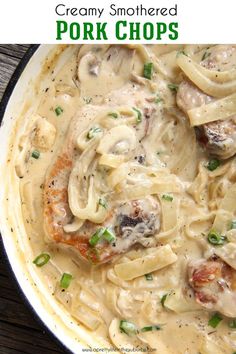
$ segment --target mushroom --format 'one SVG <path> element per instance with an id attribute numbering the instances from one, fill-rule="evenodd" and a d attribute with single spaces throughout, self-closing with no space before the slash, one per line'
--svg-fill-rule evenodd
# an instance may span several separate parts
<path id="1" fill-rule="evenodd" d="M 24 175 L 27 163 L 30 157 L 30 154 L 32 147 L 38 148 L 39 150 L 46 151 L 50 149 L 53 145 L 55 141 L 56 135 L 56 128 L 44 118 L 37 114 L 30 117 L 30 122 L 25 128 L 24 133 L 20 138 L 18 146 L 19 148 L 19 153 L 15 167 L 17 175 L 22 178 Z"/>
<path id="2" fill-rule="evenodd" d="M 121 163 L 129 158 L 130 152 L 134 151 L 137 143 L 136 135 L 134 129 L 125 125 L 121 125 L 112 128 L 104 135 L 99 144 L 96 150 L 98 153 L 102 155 L 100 163 L 105 164 L 105 160 L 111 161 L 111 157 L 116 160 L 118 159 L 120 164 Z M 115 166 L 110 166 L 113 167 Z"/>
<path id="3" fill-rule="evenodd" d="M 81 95 L 87 97 L 92 97 L 96 100 L 98 96 L 105 95 L 112 90 L 121 88 L 130 78 L 133 66 L 135 51 L 126 47 L 116 46 L 108 46 L 102 50 L 92 50 L 88 48 L 88 51 L 79 52 L 78 61 L 78 70 L 77 75 L 81 90 Z"/>
<path id="4" fill-rule="evenodd" d="M 46 151 L 50 149 L 53 145 L 55 141 L 56 135 L 56 128 L 50 123 L 46 119 L 39 116 L 36 122 L 35 133 L 32 144 L 37 148 L 41 150 Z"/>

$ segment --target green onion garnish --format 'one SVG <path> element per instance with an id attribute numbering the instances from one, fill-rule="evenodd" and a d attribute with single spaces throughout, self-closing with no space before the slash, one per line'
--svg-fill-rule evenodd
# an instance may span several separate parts
<path id="1" fill-rule="evenodd" d="M 147 281 L 152 281 L 153 279 L 153 277 L 151 273 L 147 273 L 149 274 L 145 274 L 145 277 Z"/>
<path id="2" fill-rule="evenodd" d="M 87 134 L 87 139 L 90 140 L 93 138 L 94 138 L 94 136 L 102 131 L 101 128 L 97 127 L 93 127 L 91 128 L 90 128 Z"/>
<path id="3" fill-rule="evenodd" d="M 33 263 L 38 267 L 41 267 L 46 264 L 47 264 L 50 259 L 50 255 L 46 253 L 43 253 L 39 255 L 34 259 Z"/>
<path id="4" fill-rule="evenodd" d="M 136 334 L 137 332 L 137 327 L 131 322 L 129 322 L 125 320 L 121 320 L 120 323 L 119 328 L 121 331 L 122 332 L 126 333 L 128 335 L 132 334 Z"/>
<path id="5" fill-rule="evenodd" d="M 220 161 L 218 159 L 214 158 L 212 159 L 208 162 L 207 166 L 206 166 L 209 171 L 213 171 L 220 166 Z"/>
<path id="6" fill-rule="evenodd" d="M 33 151 L 31 156 L 36 159 L 38 159 L 40 156 L 40 152 L 37 150 L 35 150 Z"/>
<path id="7" fill-rule="evenodd" d="M 203 55 L 201 60 L 203 61 L 208 57 L 212 54 L 211 53 L 206 51 L 205 51 Z"/>
<path id="8" fill-rule="evenodd" d="M 233 220 L 231 223 L 230 229 L 236 229 L 236 220 Z"/>
<path id="9" fill-rule="evenodd" d="M 92 247 L 96 246 L 96 245 L 100 240 L 104 232 L 105 228 L 99 228 L 92 236 L 89 241 L 89 242 Z"/>
<path id="10" fill-rule="evenodd" d="M 57 116 L 61 115 L 63 113 L 63 109 L 59 106 L 55 108 L 55 112 Z"/>
<path id="11" fill-rule="evenodd" d="M 110 112 L 109 114 L 108 112 L 108 116 L 113 117 L 111 118 L 117 119 L 118 118 L 118 114 L 114 112 Z"/>
<path id="12" fill-rule="evenodd" d="M 153 71 L 153 63 L 151 62 L 147 63 L 144 64 L 143 74 L 144 78 L 151 80 L 152 79 Z"/>
<path id="13" fill-rule="evenodd" d="M 102 236 L 103 240 L 104 239 L 110 243 L 114 242 L 116 239 L 116 235 L 115 237 L 114 233 L 110 232 L 112 231 L 110 230 L 107 228 L 106 228 Z"/>
<path id="14" fill-rule="evenodd" d="M 146 332 L 158 330 L 161 330 L 161 326 L 157 325 L 152 325 L 154 326 L 148 326 L 141 328 L 141 332 Z"/>
<path id="15" fill-rule="evenodd" d="M 116 239 L 116 237 L 114 233 L 112 233 L 112 231 L 107 228 L 99 228 L 92 236 L 89 241 L 90 245 L 93 247 L 97 245 L 97 243 L 103 239 L 104 239 L 110 243 L 114 242 Z"/>
<path id="16" fill-rule="evenodd" d="M 60 287 L 66 289 L 68 288 L 72 279 L 72 275 L 68 273 L 63 273 L 63 274 L 60 281 Z"/>
<path id="17" fill-rule="evenodd" d="M 155 101 L 153 101 L 157 104 L 158 104 L 164 101 L 163 100 L 163 99 L 158 95 L 157 94 Z"/>
<path id="18" fill-rule="evenodd" d="M 223 245 L 227 240 L 227 238 L 226 237 L 221 235 L 217 232 L 213 230 L 211 230 L 208 235 L 208 242 L 214 245 Z"/>
<path id="19" fill-rule="evenodd" d="M 138 125 L 142 120 L 142 115 L 141 111 L 134 107 L 133 106 L 133 110 L 137 113 L 136 122 Z"/>
<path id="20" fill-rule="evenodd" d="M 163 194 L 162 197 L 162 199 L 166 201 L 171 201 L 169 202 L 173 201 L 173 197 L 167 194 Z"/>
<path id="21" fill-rule="evenodd" d="M 208 322 L 208 325 L 214 328 L 216 328 L 221 321 L 222 321 L 222 317 L 217 313 L 215 313 L 210 319 Z"/>
<path id="22" fill-rule="evenodd" d="M 99 198 L 99 200 L 98 204 L 106 209 L 107 209 L 108 205 L 107 206 L 107 202 L 105 198 Z"/>
<path id="23" fill-rule="evenodd" d="M 161 299 L 161 303 L 164 308 L 165 306 L 165 302 L 168 295 L 168 293 L 167 293 L 163 295 Z"/>
<path id="24" fill-rule="evenodd" d="M 236 319 L 233 319 L 233 320 L 229 322 L 228 326 L 233 329 L 236 329 Z"/>
<path id="25" fill-rule="evenodd" d="M 179 91 L 178 90 L 179 85 L 171 83 L 167 85 L 169 86 L 168 87 L 171 91 L 175 92 Z"/>

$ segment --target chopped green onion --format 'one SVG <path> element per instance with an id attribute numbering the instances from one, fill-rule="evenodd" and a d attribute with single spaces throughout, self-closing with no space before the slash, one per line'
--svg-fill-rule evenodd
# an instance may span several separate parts
<path id="1" fill-rule="evenodd" d="M 40 156 L 40 152 L 37 150 L 35 150 L 33 151 L 31 156 L 36 159 L 38 159 Z"/>
<path id="2" fill-rule="evenodd" d="M 136 121 L 138 125 L 142 120 L 142 115 L 141 111 L 134 107 L 133 106 L 133 110 L 137 113 Z"/>
<path id="3" fill-rule="evenodd" d="M 95 135 L 101 132 L 102 132 L 101 128 L 97 127 L 94 127 L 90 128 L 87 134 L 87 139 L 90 140 L 93 138 L 94 138 Z"/>
<path id="4" fill-rule="evenodd" d="M 208 235 L 208 242 L 214 245 L 223 245 L 227 240 L 227 238 L 226 237 L 221 235 L 217 232 L 213 230 L 211 230 Z"/>
<path id="5" fill-rule="evenodd" d="M 99 200 L 98 204 L 106 209 L 107 209 L 108 205 L 107 206 L 107 202 L 105 198 L 99 198 Z"/>
<path id="6" fill-rule="evenodd" d="M 231 223 L 230 229 L 236 229 L 236 220 L 233 220 Z"/>
<path id="7" fill-rule="evenodd" d="M 72 275 L 68 273 L 63 273 L 63 274 L 60 281 L 60 287 L 66 289 L 68 288 L 72 279 Z"/>
<path id="8" fill-rule="evenodd" d="M 233 320 L 229 322 L 228 326 L 233 329 L 236 329 L 236 319 L 233 319 Z"/>
<path id="9" fill-rule="evenodd" d="M 148 326 L 141 328 L 141 332 L 146 332 L 158 330 L 161 330 L 161 326 L 157 325 L 152 325 L 154 326 Z"/>
<path id="10" fill-rule="evenodd" d="M 99 228 L 92 236 L 89 241 L 89 242 L 92 247 L 96 246 L 96 245 L 100 240 L 104 232 L 105 228 Z"/>
<path id="11" fill-rule="evenodd" d="M 50 255 L 46 253 L 43 253 L 39 255 L 34 259 L 33 263 L 38 267 L 41 267 L 46 264 L 47 264 L 50 259 Z"/>
<path id="12" fill-rule="evenodd" d="M 206 51 L 205 51 L 203 55 L 201 60 L 203 61 L 208 57 L 212 54 L 211 53 Z"/>
<path id="13" fill-rule="evenodd" d="M 164 101 L 163 100 L 158 94 L 155 100 L 155 103 L 158 104 Z"/>
<path id="14" fill-rule="evenodd" d="M 63 109 L 59 106 L 55 108 L 55 112 L 57 116 L 61 115 L 63 113 Z"/>
<path id="15" fill-rule="evenodd" d="M 168 87 L 171 91 L 175 92 L 179 91 L 178 90 L 179 85 L 171 83 L 167 85 L 169 86 Z"/>
<path id="16" fill-rule="evenodd" d="M 131 322 L 129 322 L 125 320 L 121 320 L 120 323 L 119 328 L 121 331 L 122 332 L 126 333 L 128 335 L 132 334 L 136 334 L 137 332 L 137 327 Z"/>
<path id="17" fill-rule="evenodd" d="M 208 322 L 208 325 L 214 328 L 216 328 L 221 321 L 222 321 L 222 317 L 217 313 L 215 313 L 210 319 Z"/>
<path id="18" fill-rule="evenodd" d="M 206 166 L 209 171 L 213 171 L 220 166 L 220 161 L 218 159 L 214 158 L 212 159 L 208 162 L 207 166 Z"/>
<path id="19" fill-rule="evenodd" d="M 163 199 L 166 201 L 171 201 L 169 202 L 173 201 L 173 197 L 167 194 L 163 194 L 162 196 L 162 200 Z"/>
<path id="20" fill-rule="evenodd" d="M 109 114 L 108 112 L 108 116 L 110 116 L 115 119 L 119 118 L 118 117 L 118 114 L 114 112 L 110 112 Z"/>
<path id="21" fill-rule="evenodd" d="M 145 277 L 147 281 L 152 281 L 153 279 L 153 277 L 151 273 L 147 273 L 149 274 L 145 274 Z"/>
<path id="22" fill-rule="evenodd" d="M 151 80 L 152 79 L 153 71 L 153 63 L 151 62 L 147 63 L 145 63 L 144 66 L 143 74 L 144 78 Z"/>
<path id="23" fill-rule="evenodd" d="M 107 228 L 99 228 L 92 236 L 89 241 L 90 245 L 93 247 L 97 245 L 97 243 L 103 239 L 104 239 L 110 243 L 114 242 L 116 239 L 116 237 L 114 233 L 112 233 L 112 231 Z"/>
<path id="24" fill-rule="evenodd" d="M 164 308 L 165 306 L 165 302 L 167 298 L 168 294 L 169 293 L 167 293 L 163 295 L 161 299 L 161 303 Z"/>
<path id="25" fill-rule="evenodd" d="M 103 238 L 110 243 L 114 242 L 116 239 L 116 235 L 115 237 L 114 233 L 110 232 L 112 231 L 110 230 L 107 228 L 106 228 L 102 236 L 102 238 Z"/>
<path id="26" fill-rule="evenodd" d="M 217 232 L 213 230 L 208 234 L 208 241 L 212 244 L 219 244 L 219 243 L 221 239 L 221 235 Z"/>

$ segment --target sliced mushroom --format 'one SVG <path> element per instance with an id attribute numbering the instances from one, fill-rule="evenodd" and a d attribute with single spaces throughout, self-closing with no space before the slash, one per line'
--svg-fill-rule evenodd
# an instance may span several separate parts
<path id="1" fill-rule="evenodd" d="M 32 148 L 33 147 L 37 148 L 43 151 L 47 151 L 51 148 L 55 141 L 56 135 L 56 128 L 44 118 L 39 115 L 33 115 L 30 119 L 29 124 L 25 128 L 24 132 L 19 141 L 19 154 L 17 158 L 17 162 L 15 166 L 16 172 L 19 177 L 23 177 L 26 169 L 26 165 L 30 157 L 30 153 Z"/>
<path id="2" fill-rule="evenodd" d="M 39 116 L 39 117 L 36 122 L 35 133 L 32 143 L 35 147 L 40 149 L 41 150 L 46 151 L 50 149 L 53 145 L 55 141 L 56 135 L 56 128 L 49 122 L 46 119 Z"/>
<path id="3" fill-rule="evenodd" d="M 104 135 L 99 144 L 96 150 L 100 155 L 111 154 L 117 156 L 123 156 L 125 161 L 130 156 L 130 152 L 134 151 L 135 147 L 136 147 L 137 141 L 136 135 L 134 129 L 125 125 L 121 125 L 115 127 L 111 129 Z"/>
<path id="4" fill-rule="evenodd" d="M 156 198 L 150 196 L 148 198 L 141 200 L 137 200 L 123 203 L 117 210 L 117 215 L 115 225 L 115 230 L 125 242 L 137 242 L 145 246 L 152 244 L 152 236 L 158 232 L 160 228 L 160 206 Z"/>
<path id="5" fill-rule="evenodd" d="M 107 46 L 104 48 L 95 47 L 98 49 L 94 50 L 88 48 L 87 52 L 83 50 L 83 52 L 79 53 L 78 60 L 78 79 L 80 84 L 81 96 L 92 97 L 97 101 L 98 96 L 105 95 L 115 89 L 119 89 L 121 87 L 130 79 L 133 66 L 135 50 L 122 46 Z"/>

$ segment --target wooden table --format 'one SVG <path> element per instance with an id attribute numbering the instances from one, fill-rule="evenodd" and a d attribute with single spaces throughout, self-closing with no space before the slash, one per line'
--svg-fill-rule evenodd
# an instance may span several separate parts
<path id="1" fill-rule="evenodd" d="M 2 249 L 0 249 L 0 354 L 46 354 L 65 353 L 65 351 L 60 345 L 45 329 L 37 320 L 31 310 L 23 300 L 20 294 L 8 264 L 7 263 Z M 29 47 L 29 45 L 0 45 L 0 100 L 15 68 Z"/>

